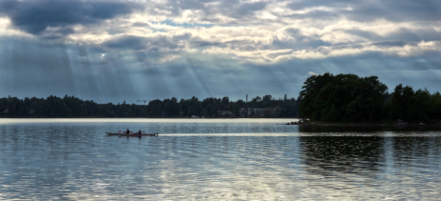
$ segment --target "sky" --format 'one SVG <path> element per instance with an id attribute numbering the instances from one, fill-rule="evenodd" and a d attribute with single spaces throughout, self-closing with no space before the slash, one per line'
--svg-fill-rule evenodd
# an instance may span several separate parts
<path id="1" fill-rule="evenodd" d="M 200 98 L 229 96 L 231 100 L 245 99 L 246 93 L 250 97 L 270 95 L 276 98 L 286 96 L 297 98 L 305 80 L 310 76 L 327 72 L 334 74 L 354 74 L 363 77 L 376 75 L 392 91 L 397 84 L 409 85 L 416 89 L 427 89 L 432 93 L 440 90 L 441 78 L 441 1 L 437 0 L 367 0 L 363 1 L 343 0 L 287 0 L 181 0 L 177 1 L 153 0 L 0 0 L 0 97 L 23 97 L 73 96 L 102 103 L 117 103 L 170 98 L 187 99 L 195 96 Z"/>

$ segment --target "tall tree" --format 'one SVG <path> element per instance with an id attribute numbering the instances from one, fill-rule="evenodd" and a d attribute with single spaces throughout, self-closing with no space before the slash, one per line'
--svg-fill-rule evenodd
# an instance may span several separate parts
<path id="1" fill-rule="evenodd" d="M 309 77 L 305 82 L 299 97 L 300 104 L 299 109 L 300 117 L 318 121 L 333 122 L 341 121 L 358 122 L 368 122 L 380 120 L 384 112 L 384 100 L 387 94 L 387 86 L 380 82 L 376 76 L 361 78 L 356 75 L 350 74 L 340 74 L 335 76 L 326 72 L 324 75 L 317 75 Z"/>

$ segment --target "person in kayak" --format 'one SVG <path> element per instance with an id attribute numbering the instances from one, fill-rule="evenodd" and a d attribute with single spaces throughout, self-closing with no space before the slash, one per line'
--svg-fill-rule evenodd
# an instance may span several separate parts
<path id="1" fill-rule="evenodd" d="M 130 133 L 129 129 L 127 129 L 126 134 L 129 134 Z"/>
<path id="2" fill-rule="evenodd" d="M 139 136 L 140 135 L 142 134 L 140 129 L 138 132 Z"/>

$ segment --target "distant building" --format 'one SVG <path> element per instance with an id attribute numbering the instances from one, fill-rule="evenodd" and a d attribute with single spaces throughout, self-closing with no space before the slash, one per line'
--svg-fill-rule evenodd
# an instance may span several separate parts
<path id="1" fill-rule="evenodd" d="M 265 111 L 269 111 L 269 112 L 273 113 L 277 110 L 274 108 L 240 108 L 240 112 L 239 110 L 240 116 L 259 116 L 263 117 L 265 115 Z"/>
<path id="2" fill-rule="evenodd" d="M 263 109 L 264 108 L 240 108 L 240 112 L 239 110 L 240 116 L 264 116 Z"/>
<path id="3" fill-rule="evenodd" d="M 232 116 L 232 112 L 227 110 L 219 110 L 217 111 L 218 115 L 223 116 L 227 116 L 225 115 Z"/>

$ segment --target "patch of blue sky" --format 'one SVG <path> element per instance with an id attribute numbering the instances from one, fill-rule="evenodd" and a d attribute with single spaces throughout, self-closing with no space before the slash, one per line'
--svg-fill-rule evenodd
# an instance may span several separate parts
<path id="1" fill-rule="evenodd" d="M 155 32 L 168 32 L 168 30 L 162 29 L 151 28 L 149 29 Z"/>
<path id="2" fill-rule="evenodd" d="M 214 24 L 210 24 L 194 23 L 176 23 L 173 21 L 169 19 L 159 22 L 160 23 L 172 26 L 182 27 L 186 28 L 201 27 L 210 28 L 210 27 L 214 26 Z"/>
<path id="3" fill-rule="evenodd" d="M 250 26 L 254 26 L 261 25 L 260 23 L 242 24 L 212 24 L 194 23 L 177 23 L 172 20 L 168 19 L 163 21 L 157 22 L 150 22 L 153 24 L 164 24 L 177 27 L 191 28 L 196 27 L 201 27 L 210 28 L 214 26 L 225 27 L 233 27 Z M 152 30 L 160 32 L 165 32 L 165 30 L 157 29 L 152 29 Z"/>

